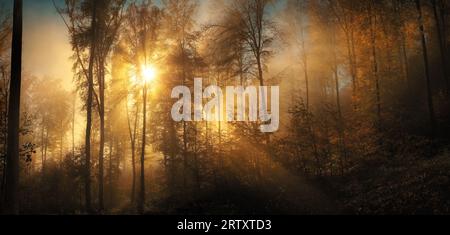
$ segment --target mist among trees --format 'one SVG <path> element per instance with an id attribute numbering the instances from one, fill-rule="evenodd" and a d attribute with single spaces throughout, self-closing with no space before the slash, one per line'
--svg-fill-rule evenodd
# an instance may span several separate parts
<path id="1" fill-rule="evenodd" d="M 140 0 L 79 0 L 49 1 L 49 6 L 63 25 L 72 56 L 66 60 L 72 65 L 72 71 L 64 77 L 36 74 L 22 65 L 22 20 L 22 0 L 0 2 L 0 143 L 1 211 L 7 214 L 355 214 L 450 214 L 450 157 L 449 153 L 450 107 L 450 2 L 443 0 L 217 0 Z M 203 86 L 280 86 L 280 129 L 273 133 L 262 133 L 259 127 L 263 120 L 242 122 L 210 121 L 174 121 L 170 113 L 176 99 L 171 98 L 172 88 L 183 85 L 194 91 L 194 78 L 202 78 Z"/>

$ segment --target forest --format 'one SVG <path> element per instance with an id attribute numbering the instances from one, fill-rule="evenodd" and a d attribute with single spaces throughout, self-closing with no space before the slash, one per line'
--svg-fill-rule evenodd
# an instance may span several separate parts
<path id="1" fill-rule="evenodd" d="M 152 0 L 0 0 L 0 214 L 111 215 L 225 215 L 396 214 L 450 214 L 450 1 L 444 0 Z M 279 87 L 279 128 L 273 132 L 262 132 L 259 127 L 271 119 L 252 118 L 251 110 L 244 111 L 245 121 L 207 120 L 174 120 L 171 111 L 175 102 L 172 89 L 180 85 L 194 91 L 199 77 L 204 86 Z M 225 106 L 220 105 L 210 112 L 199 111 L 192 104 L 187 115 L 224 115 Z M 49 71 L 67 69 L 60 73 L 43 72 L 41 63 L 50 63 Z M 63 36 L 50 41 L 56 32 Z M 199 101 L 203 105 L 214 96 Z M 244 103 L 252 98 L 243 96 Z M 30 10 L 37 16 L 29 17 Z"/>

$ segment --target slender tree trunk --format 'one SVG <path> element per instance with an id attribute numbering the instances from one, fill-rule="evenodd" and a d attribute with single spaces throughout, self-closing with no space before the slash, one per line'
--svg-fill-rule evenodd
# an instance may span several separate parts
<path id="1" fill-rule="evenodd" d="M 101 213 L 104 209 L 104 156 L 105 134 L 105 97 L 104 93 L 105 91 L 104 70 L 104 66 L 103 59 L 99 57 L 99 75 L 98 80 L 99 86 L 100 112 L 99 114 L 100 118 L 100 130 L 99 163 L 99 191 L 98 193 L 99 209 Z"/>
<path id="2" fill-rule="evenodd" d="M 47 128 L 45 132 L 44 147 L 44 152 L 42 166 L 42 175 L 45 175 L 46 169 L 46 163 L 48 150 L 49 140 L 49 132 Z"/>
<path id="3" fill-rule="evenodd" d="M 198 191 L 201 189 L 200 174 L 199 170 L 198 151 L 198 137 L 197 122 L 195 122 L 194 125 L 194 131 L 195 129 L 194 138 L 194 167 L 195 173 L 196 187 Z"/>
<path id="4" fill-rule="evenodd" d="M 108 172 L 109 178 L 108 176 L 109 182 L 108 181 L 109 188 L 109 198 L 110 206 L 112 206 L 113 202 L 113 146 L 114 138 L 110 133 L 109 148 L 109 174 Z"/>
<path id="5" fill-rule="evenodd" d="M 428 107 L 430 124 L 430 129 L 431 137 L 434 138 L 436 133 L 436 120 L 434 111 L 434 107 L 432 94 L 431 81 L 429 65 L 428 56 L 428 50 L 426 40 L 425 29 L 423 19 L 422 7 L 421 2 L 420 0 L 416 0 L 416 3 L 417 11 L 419 15 L 419 29 L 421 36 L 421 42 L 422 46 L 423 56 L 425 71 L 425 75 L 427 94 Z"/>
<path id="6" fill-rule="evenodd" d="M 136 113 L 135 128 L 134 135 L 132 143 L 132 184 L 131 201 L 133 205 L 135 203 L 136 193 L 136 144 L 137 126 L 137 118 L 138 112 Z"/>
<path id="7" fill-rule="evenodd" d="M 308 68 L 308 59 L 305 50 L 305 44 L 306 43 L 302 42 L 303 54 L 303 62 L 305 83 L 306 95 L 306 108 L 308 112 L 310 108 L 310 93 Z"/>
<path id="8" fill-rule="evenodd" d="M 447 34 L 448 26 L 448 20 L 449 22 L 448 15 L 449 15 L 448 10 L 448 5 L 442 0 L 439 1 L 442 24 L 441 28 L 442 30 L 443 48 L 443 50 L 446 56 L 446 63 L 448 63 L 444 65 L 444 69 L 446 70 L 447 78 L 447 84 L 448 92 L 450 95 L 450 69 L 448 54 L 449 53 L 448 48 L 449 48 L 448 43 L 448 32 Z"/>
<path id="9" fill-rule="evenodd" d="M 224 165 L 222 153 L 222 128 L 220 119 L 219 117 L 218 124 L 218 141 L 219 139 L 218 146 L 218 152 L 219 168 L 221 172 L 219 172 L 219 177 L 220 175 L 222 181 L 224 179 L 223 176 Z M 219 105 L 219 110 L 220 108 L 220 103 Z"/>
<path id="10" fill-rule="evenodd" d="M 76 104 L 76 96 L 74 92 L 73 105 L 72 122 L 72 156 L 74 159 L 75 155 L 75 124 Z"/>
<path id="11" fill-rule="evenodd" d="M 356 97 L 357 89 L 357 74 L 355 53 L 354 42 L 354 34 L 353 29 L 347 29 L 347 32 L 345 32 L 346 35 L 347 53 L 349 63 L 351 79 L 352 81 L 352 95 L 354 99 Z M 354 109 L 356 109 L 358 105 L 354 104 Z"/>
<path id="12" fill-rule="evenodd" d="M 41 154 L 41 173 L 45 172 L 44 171 L 44 145 L 45 147 L 44 138 L 45 128 L 44 124 L 44 120 L 42 120 L 41 135 L 41 148 L 40 146 Z"/>
<path id="13" fill-rule="evenodd" d="M 104 155 L 105 135 L 105 128 L 104 117 L 105 116 L 101 115 L 100 120 L 100 134 L 99 161 L 99 180 L 98 185 L 99 183 L 98 196 L 99 210 L 100 212 L 104 211 Z"/>
<path id="14" fill-rule="evenodd" d="M 187 124 L 185 120 L 182 120 L 183 128 L 183 188 L 186 192 L 187 188 L 187 180 L 188 156 L 187 157 L 188 152 L 187 145 L 188 145 L 187 141 Z M 186 76 L 187 78 L 186 69 L 185 52 L 184 43 L 180 43 L 180 48 L 182 55 L 182 82 L 184 86 L 186 83 Z"/>
<path id="15" fill-rule="evenodd" d="M 256 59 L 258 71 L 258 81 L 259 79 L 260 86 L 264 86 L 264 84 L 263 69 L 262 64 L 261 57 L 259 53 L 257 53 Z"/>
<path id="16" fill-rule="evenodd" d="M 63 123 L 61 119 L 61 125 L 60 123 L 61 127 L 59 135 L 60 133 L 60 148 L 59 159 L 60 157 L 59 162 L 61 168 L 63 163 L 64 158 L 63 154 L 64 140 L 64 132 L 62 131 L 63 129 Z"/>
<path id="17" fill-rule="evenodd" d="M 442 67 L 444 77 L 446 84 L 446 93 L 450 92 L 450 83 L 448 74 L 447 61 L 447 56 L 445 44 L 445 40 L 442 29 L 441 22 L 438 11 L 438 5 L 436 0 L 432 0 L 433 6 L 433 10 L 435 19 L 437 34 L 439 42 L 439 46 L 440 50 Z"/>
<path id="18" fill-rule="evenodd" d="M 307 119 L 307 123 L 309 134 L 311 138 L 312 145 L 314 157 L 318 162 L 318 152 L 316 140 L 310 117 L 310 87 L 309 83 L 308 62 L 308 55 L 306 51 L 305 32 L 304 26 L 303 15 L 302 15 L 304 10 L 303 6 L 302 1 L 297 1 L 297 10 L 298 8 L 297 16 L 300 22 L 300 29 L 301 51 L 302 49 L 301 56 L 303 69 L 305 82 L 306 104 Z"/>
<path id="19" fill-rule="evenodd" d="M 355 44 L 356 44 L 355 41 L 354 35 L 355 33 L 353 29 L 352 30 L 350 34 L 350 39 L 352 51 L 353 65 L 352 63 L 354 76 L 355 84 L 355 93 L 357 92 L 358 86 L 358 58 L 356 53 Z"/>
<path id="20" fill-rule="evenodd" d="M 374 13 L 374 11 L 373 7 L 374 3 L 373 2 L 370 8 L 370 15 L 369 13 L 370 20 L 371 42 L 372 49 L 373 71 L 373 75 L 375 83 L 376 108 L 377 118 L 377 129 L 381 129 L 382 122 L 381 111 L 381 95 L 380 91 L 379 70 L 377 54 L 377 42 L 376 38 L 377 36 L 376 32 L 377 18 L 376 13 Z"/>
<path id="21" fill-rule="evenodd" d="M 344 175 L 345 169 L 346 148 L 345 143 L 343 131 L 343 118 L 341 106 L 340 89 L 340 83 L 338 69 L 337 55 L 336 46 L 336 42 L 334 34 L 333 37 L 333 57 L 334 55 L 333 64 L 333 71 L 335 79 L 335 83 L 336 103 L 336 107 L 338 116 L 338 120 L 337 127 L 339 143 L 338 144 L 340 159 L 340 167 L 341 175 Z"/>
<path id="22" fill-rule="evenodd" d="M 448 14 L 449 16 L 448 9 L 449 11 L 448 6 L 443 0 L 439 0 L 440 9 L 442 24 L 442 37 L 444 40 L 444 50 L 446 54 L 447 56 L 448 54 L 448 32 L 447 34 L 448 26 Z M 447 67 L 447 71 L 449 71 L 448 69 Z M 447 62 L 448 64 L 448 61 Z M 450 84 L 450 81 L 449 82 Z"/>
<path id="23" fill-rule="evenodd" d="M 261 88 L 262 87 L 264 86 L 263 67 L 261 59 L 261 54 L 258 48 L 257 56 L 256 56 L 258 71 L 258 77 L 260 84 Z M 257 173 L 257 178 L 258 182 L 261 182 L 262 177 L 260 168 L 261 170 L 260 160 L 258 156 L 259 155 L 255 155 L 256 161 L 255 161 Z M 264 89 L 262 89 L 260 94 L 262 98 L 262 109 L 267 111 L 266 102 L 265 102 L 268 98 L 268 94 L 266 94 Z M 263 138 L 265 142 L 265 147 L 269 147 L 270 137 L 269 133 L 263 133 Z M 266 153 L 262 153 L 263 155 Z"/>
<path id="24" fill-rule="evenodd" d="M 2 65 L 2 73 L 4 81 L 4 87 L 5 91 L 4 96 L 5 106 L 3 112 L 4 110 L 3 122 L 5 127 L 7 126 L 8 114 L 8 109 L 7 105 L 9 102 L 9 82 L 8 84 L 9 79 L 6 78 L 6 74 L 5 69 Z M 2 164 L 3 169 L 2 174 L 1 185 L 0 202 L 0 211 L 2 211 L 5 200 L 6 174 L 7 163 L 6 165 L 7 160 L 5 155 Z M 4 144 L 3 142 L 4 147 L 2 153 L 6 154 L 7 150 L 7 141 L 8 143 L 7 134 L 7 130 L 5 129 L 3 134 L 4 140 Z"/>
<path id="25" fill-rule="evenodd" d="M 239 55 L 238 62 L 239 70 L 239 74 L 240 86 L 244 86 L 244 68 L 242 54 L 243 49 L 241 47 L 240 50 L 241 55 L 240 53 Z"/>
<path id="26" fill-rule="evenodd" d="M 147 106 L 147 85 L 145 82 L 143 90 L 143 124 L 142 133 L 142 144 L 140 162 L 140 189 L 139 196 L 138 211 L 141 215 L 142 214 L 144 213 L 145 201 L 145 159 L 146 137 L 146 128 Z"/>
<path id="27" fill-rule="evenodd" d="M 93 1 L 92 15 L 91 28 L 92 29 L 90 50 L 89 57 L 88 78 L 87 76 L 88 84 L 88 94 L 86 107 L 87 111 L 86 125 L 85 146 L 85 156 L 86 154 L 85 163 L 85 208 L 87 213 L 92 213 L 91 194 L 91 143 L 92 115 L 93 96 L 94 88 L 93 80 L 94 72 L 93 74 L 95 58 L 96 50 L 96 23 L 97 5 L 97 1 Z"/>
<path id="28" fill-rule="evenodd" d="M 403 5 L 402 0 L 397 0 L 395 3 L 395 8 L 396 16 L 400 26 L 399 29 L 399 42 L 398 40 L 399 46 L 399 60 L 401 64 L 402 69 L 403 73 L 404 79 L 409 91 L 410 86 L 409 81 L 409 64 L 408 57 L 406 36 L 405 29 L 405 22 L 402 16 Z"/>
<path id="29" fill-rule="evenodd" d="M 6 187 L 5 210 L 6 214 L 18 214 L 19 212 L 18 190 L 19 176 L 19 142 L 20 108 L 21 77 L 22 61 L 22 0 L 14 0 L 13 29 L 11 59 L 11 69 L 10 92 L 9 106 L 8 125 L 8 137 L 7 158 L 6 181 Z"/>
<path id="30" fill-rule="evenodd" d="M 133 130 L 132 130 L 128 107 L 128 98 L 127 100 L 126 109 L 127 113 L 127 117 L 130 140 L 131 150 L 131 155 L 132 175 L 132 183 L 130 199 L 131 205 L 133 206 L 135 202 L 136 182 L 136 152 L 136 144 L 137 128 L 138 122 L 139 106 L 136 106 L 136 109 L 134 122 L 134 126 Z"/>
<path id="31" fill-rule="evenodd" d="M 409 64 L 407 50 L 406 39 L 404 35 L 404 32 L 402 32 L 401 41 L 401 47 L 403 60 L 403 64 L 404 74 L 405 80 L 409 88 L 410 85 L 409 84 Z"/>

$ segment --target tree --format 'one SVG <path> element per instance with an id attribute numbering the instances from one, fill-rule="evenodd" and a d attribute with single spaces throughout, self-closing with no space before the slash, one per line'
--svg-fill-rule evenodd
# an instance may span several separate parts
<path id="1" fill-rule="evenodd" d="M 430 133 L 432 137 L 435 137 L 436 131 L 436 119 L 434 110 L 433 97 L 431 83 L 431 78 L 429 65 L 428 54 L 428 50 L 423 16 L 421 0 L 415 0 L 416 4 L 418 17 L 419 21 L 419 31 L 421 39 L 423 61 L 425 69 L 424 74 L 426 82 L 426 92 L 428 107 L 430 126 Z"/>
<path id="2" fill-rule="evenodd" d="M 130 113 L 128 105 L 128 98 L 125 104 L 126 106 L 127 123 L 128 123 L 129 134 L 131 149 L 131 153 L 132 175 L 132 182 L 130 200 L 132 205 L 134 205 L 135 201 L 136 189 L 136 146 L 138 123 L 139 105 L 134 105 L 136 106 L 134 114 L 134 125 L 132 126 L 131 122 Z"/>
<path id="3" fill-rule="evenodd" d="M 41 155 L 42 175 L 45 175 L 48 157 L 48 152 L 51 151 L 53 160 L 59 159 L 59 166 L 61 167 L 65 157 L 64 148 L 64 141 L 66 133 L 68 132 L 71 119 L 69 115 L 70 109 L 69 110 L 70 104 L 67 98 L 70 94 L 63 87 L 61 79 L 54 79 L 47 77 L 42 78 L 36 77 L 32 77 L 33 84 L 30 89 L 27 90 L 27 95 L 33 100 L 32 104 L 27 104 L 26 111 L 33 113 L 34 118 L 37 124 L 35 131 L 38 135 L 39 140 L 35 142 L 40 143 Z M 53 84 L 55 88 L 49 91 L 47 88 L 49 83 Z M 36 160 L 32 162 L 36 164 Z"/>
<path id="4" fill-rule="evenodd" d="M 85 143 L 84 149 L 85 159 L 84 167 L 85 195 L 85 210 L 89 213 L 93 212 L 91 197 L 91 142 L 92 120 L 92 111 L 94 103 L 94 94 L 97 101 L 98 98 L 94 90 L 94 79 L 95 61 L 97 53 L 97 42 L 98 18 L 97 14 L 98 10 L 98 2 L 90 0 L 81 1 L 68 0 L 64 1 L 66 5 L 65 9 L 59 9 L 53 0 L 55 8 L 57 9 L 66 25 L 70 35 L 72 48 L 74 52 L 75 62 L 74 68 L 77 71 L 76 75 L 78 79 L 80 91 L 85 100 L 86 118 Z M 65 19 L 64 15 L 68 16 L 69 20 Z M 88 67 L 84 64 L 88 60 Z"/>
<path id="5" fill-rule="evenodd" d="M 11 69 L 10 92 L 8 119 L 8 137 L 6 179 L 6 186 L 5 211 L 9 214 L 18 214 L 19 212 L 18 192 L 19 172 L 19 136 L 20 114 L 20 102 L 21 80 L 22 58 L 22 0 L 14 0 L 14 6 L 13 25 L 12 40 Z"/>
<path id="6" fill-rule="evenodd" d="M 98 109 L 100 120 L 100 130 L 99 163 L 99 191 L 98 198 L 100 211 L 104 211 L 104 162 L 105 128 L 105 96 L 106 82 L 105 78 L 106 74 L 106 60 L 114 45 L 118 36 L 119 28 L 122 22 L 122 9 L 125 3 L 125 0 L 103 0 L 98 2 L 100 11 L 98 11 L 97 34 L 96 42 L 98 45 L 98 51 L 96 59 L 97 66 L 96 66 L 98 90 L 99 97 L 98 100 Z"/>
<path id="7" fill-rule="evenodd" d="M 357 15 L 356 11 L 358 10 L 359 4 L 352 1 L 344 0 L 340 0 L 336 1 L 329 1 L 331 11 L 336 19 L 336 24 L 340 26 L 340 27 L 344 33 L 347 50 L 348 64 L 352 81 L 352 88 L 353 96 L 355 99 L 358 86 L 357 84 L 358 80 L 357 75 L 357 57 L 355 49 L 355 34 L 358 26 Z"/>
<path id="8" fill-rule="evenodd" d="M 128 69 L 128 75 L 131 74 L 135 81 L 129 81 L 130 87 L 125 96 L 127 108 L 127 116 L 129 129 L 132 157 L 132 173 L 133 181 L 131 191 L 131 202 L 134 203 L 135 198 L 136 180 L 135 158 L 137 135 L 137 128 L 139 108 L 135 110 L 134 128 L 131 127 L 128 106 L 128 97 L 133 96 L 135 104 L 138 105 L 138 94 L 142 94 L 140 101 L 142 106 L 142 118 L 140 160 L 140 176 L 137 206 L 137 211 L 142 214 L 145 209 L 145 200 L 146 196 L 145 183 L 145 159 L 148 133 L 147 129 L 148 101 L 148 91 L 151 85 L 149 83 L 152 78 L 147 77 L 155 75 L 147 74 L 152 64 L 157 62 L 157 49 L 162 13 L 160 9 L 153 5 L 151 1 L 145 1 L 141 3 L 132 2 L 128 7 L 125 18 L 126 24 L 122 33 L 123 39 L 120 44 L 118 51 L 118 55 L 122 57 Z"/>
<path id="9" fill-rule="evenodd" d="M 92 6 L 91 25 L 90 29 L 91 31 L 89 59 L 88 72 L 87 81 L 88 79 L 88 90 L 86 106 L 87 112 L 86 124 L 85 145 L 86 164 L 85 167 L 85 176 L 86 184 L 85 182 L 86 212 L 92 212 L 91 197 L 91 140 L 92 116 L 92 110 L 94 87 L 93 75 L 94 69 L 94 64 L 96 52 L 97 28 L 96 24 L 97 18 L 97 1 L 93 1 L 91 4 Z"/>
<path id="10" fill-rule="evenodd" d="M 164 3 L 165 10 L 164 21 L 166 28 L 166 35 L 170 40 L 169 45 L 172 49 L 169 53 L 169 61 L 173 62 L 174 69 L 173 76 L 177 76 L 177 80 L 171 81 L 175 84 L 187 86 L 191 86 L 193 82 L 192 71 L 192 66 L 195 56 L 195 40 L 196 36 L 193 30 L 195 23 L 193 16 L 198 6 L 193 0 L 165 0 Z M 189 125 L 184 119 L 181 123 L 182 127 L 182 140 L 183 172 L 183 190 L 186 191 L 187 185 L 187 176 L 189 165 L 189 161 L 188 157 L 189 153 Z M 171 126 L 169 130 L 173 130 Z"/>
<path id="11" fill-rule="evenodd" d="M 444 6 L 443 6 L 441 1 L 438 2 L 437 0 L 432 0 L 432 4 L 435 24 L 436 24 L 437 35 L 439 43 L 439 48 L 441 59 L 442 67 L 444 78 L 446 82 L 446 92 L 449 93 L 450 91 L 450 79 L 448 75 L 449 70 L 448 70 L 447 66 L 448 66 L 447 58 L 446 43 L 447 40 L 446 35 L 446 30 L 444 10 Z"/>
<path id="12" fill-rule="evenodd" d="M 376 1 L 370 1 L 368 8 L 368 16 L 370 24 L 369 26 L 370 30 L 370 39 L 372 51 L 373 78 L 375 83 L 376 110 L 376 114 L 377 118 L 376 124 L 377 128 L 381 128 L 382 123 L 381 106 L 380 78 L 379 71 L 379 64 L 377 52 L 377 32 L 378 18 L 376 10 Z"/>
<path id="13" fill-rule="evenodd" d="M 300 56 L 303 69 L 304 73 L 305 85 L 306 109 L 309 110 L 310 104 L 310 89 L 308 69 L 308 54 L 306 48 L 306 39 L 305 32 L 304 13 L 306 8 L 304 5 L 306 4 L 301 0 L 297 0 L 294 5 L 294 9 L 296 10 L 296 22 L 298 25 L 298 38 L 298 43 L 300 44 L 300 48 L 301 54 Z"/>
<path id="14" fill-rule="evenodd" d="M 264 79 L 263 75 L 264 69 L 264 60 L 271 54 L 270 47 L 274 39 L 275 29 L 273 22 L 267 19 L 267 9 L 270 1 L 266 0 L 260 0 L 242 1 L 238 0 L 233 2 L 228 13 L 236 17 L 240 20 L 238 27 L 241 28 L 243 35 L 244 35 L 248 50 L 252 53 L 257 69 L 257 78 L 261 86 L 264 86 Z"/>
<path id="15" fill-rule="evenodd" d="M 9 93 L 9 85 L 10 77 L 9 67 L 10 57 L 9 50 L 11 46 L 11 18 L 9 14 L 3 14 L 4 9 L 0 6 L 0 12 L 2 12 L 2 17 L 0 17 L 0 77 L 1 81 L 0 86 L 0 152 L 1 171 L 0 196 L 0 211 L 4 202 L 6 178 L 6 163 L 7 141 L 7 131 Z"/>

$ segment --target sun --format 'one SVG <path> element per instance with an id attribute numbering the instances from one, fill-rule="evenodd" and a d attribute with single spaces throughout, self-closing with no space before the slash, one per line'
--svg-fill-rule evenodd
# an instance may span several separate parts
<path id="1" fill-rule="evenodd" d="M 141 70 L 141 75 L 144 81 L 144 82 L 148 83 L 154 81 L 156 79 L 157 75 L 157 69 L 152 65 L 142 65 Z"/>

